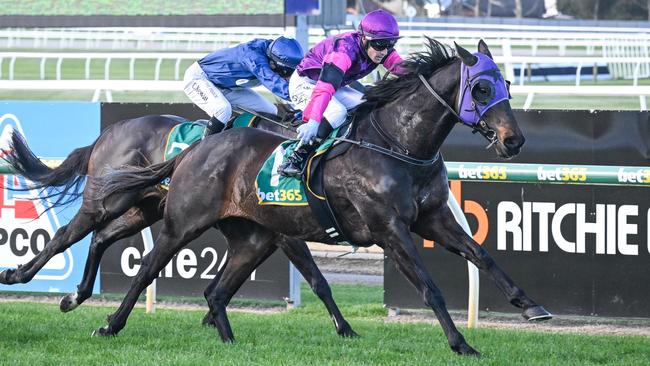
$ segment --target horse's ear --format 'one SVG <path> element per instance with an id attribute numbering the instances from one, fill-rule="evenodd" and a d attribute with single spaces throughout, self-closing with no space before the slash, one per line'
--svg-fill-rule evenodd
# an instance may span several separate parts
<path id="1" fill-rule="evenodd" d="M 478 58 L 470 53 L 469 51 L 464 48 L 460 46 L 455 42 L 454 43 L 457 52 L 463 63 L 470 67 L 476 64 L 478 60 Z"/>
<path id="2" fill-rule="evenodd" d="M 480 39 L 478 45 L 478 50 L 479 52 L 484 54 L 490 58 L 490 59 L 494 59 L 493 58 L 490 51 L 489 50 L 487 44 L 482 40 L 484 39 Z"/>

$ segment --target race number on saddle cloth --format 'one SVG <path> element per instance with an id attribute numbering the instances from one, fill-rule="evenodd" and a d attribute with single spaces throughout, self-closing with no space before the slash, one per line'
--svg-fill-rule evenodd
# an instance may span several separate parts
<path id="1" fill-rule="evenodd" d="M 307 197 L 302 180 L 294 177 L 285 177 L 280 175 L 277 170 L 280 164 L 298 148 L 300 141 L 293 140 L 289 140 L 280 144 L 270 155 L 262 166 L 257 176 L 255 183 L 259 205 L 303 206 L 308 205 Z M 334 129 L 326 140 L 325 138 L 316 151 L 314 157 L 326 151 L 333 145 L 335 141 L 334 137 L 339 133 L 339 129 Z"/>

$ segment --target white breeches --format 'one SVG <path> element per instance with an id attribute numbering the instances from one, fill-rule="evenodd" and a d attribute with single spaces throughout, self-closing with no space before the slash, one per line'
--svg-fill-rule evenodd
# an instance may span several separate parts
<path id="1" fill-rule="evenodd" d="M 184 91 L 191 101 L 207 113 L 210 117 L 214 116 L 225 124 L 230 118 L 232 113 L 232 105 L 245 107 L 254 111 L 277 114 L 277 107 L 270 102 L 258 93 L 251 89 L 241 87 L 229 89 L 224 88 L 220 89 L 211 82 L 201 68 L 198 63 L 194 62 L 186 71 L 184 75 Z"/>
<path id="2" fill-rule="evenodd" d="M 323 114 L 333 128 L 337 128 L 345 122 L 347 111 L 363 102 L 363 93 L 360 92 L 348 86 L 345 86 L 338 89 L 333 96 Z M 316 82 L 307 77 L 302 77 L 295 71 L 289 81 L 289 92 L 291 99 L 291 104 L 293 108 L 301 110 L 305 109 L 311 97 Z"/>

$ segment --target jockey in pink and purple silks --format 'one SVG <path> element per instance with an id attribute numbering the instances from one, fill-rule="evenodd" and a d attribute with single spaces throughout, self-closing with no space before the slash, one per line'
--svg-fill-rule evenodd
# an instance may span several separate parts
<path id="1" fill-rule="evenodd" d="M 348 85 L 370 74 L 380 63 L 391 73 L 400 74 L 399 63 L 403 60 L 393 47 L 400 37 L 398 24 L 391 14 L 382 10 L 377 10 L 367 14 L 362 20 L 357 31 L 345 33 L 330 37 L 322 41 L 309 50 L 292 75 L 289 81 L 289 93 L 292 106 L 303 111 L 303 119 L 306 123 L 297 128 L 300 145 L 294 152 L 277 170 L 281 175 L 299 177 L 302 171 L 302 163 L 316 146 L 314 142 L 322 120 L 326 119 L 333 128 L 337 128 L 345 122 L 348 110 L 362 103 L 363 94 Z"/>

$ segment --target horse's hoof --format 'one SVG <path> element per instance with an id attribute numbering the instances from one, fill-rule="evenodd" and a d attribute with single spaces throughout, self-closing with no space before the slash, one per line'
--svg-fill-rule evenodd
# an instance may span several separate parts
<path id="1" fill-rule="evenodd" d="M 462 344 L 456 347 L 452 347 L 453 350 L 460 355 L 467 356 L 477 357 L 477 358 L 481 357 L 481 354 L 473 348 L 466 343 L 462 343 Z"/>
<path id="2" fill-rule="evenodd" d="M 202 325 L 204 326 L 211 327 L 216 327 L 216 321 L 209 311 L 204 317 L 202 321 Z"/>
<path id="3" fill-rule="evenodd" d="M 75 309 L 80 305 L 77 301 L 78 295 L 77 293 L 72 293 L 74 294 L 69 294 L 63 297 L 60 301 L 59 306 L 61 311 L 65 313 L 71 311 Z"/>
<path id="4" fill-rule="evenodd" d="M 347 330 L 339 333 L 340 336 L 348 338 L 355 338 L 360 337 L 359 334 L 350 328 L 350 329 Z"/>
<path id="5" fill-rule="evenodd" d="M 360 336 L 347 324 L 346 326 L 339 330 L 337 330 L 337 333 L 342 337 L 346 337 L 355 338 Z"/>
<path id="6" fill-rule="evenodd" d="M 91 337 L 95 337 L 104 336 L 102 337 L 109 336 L 116 336 L 116 333 L 109 331 L 109 327 L 108 326 L 104 326 L 97 329 L 91 334 Z"/>
<path id="7" fill-rule="evenodd" d="M 231 344 L 235 343 L 235 339 L 233 334 L 231 332 L 227 332 L 230 334 L 222 334 L 219 332 L 218 331 L 220 339 L 223 343 L 230 344 Z"/>
<path id="8" fill-rule="evenodd" d="M 541 306 L 537 305 L 525 309 L 522 315 L 526 320 L 531 321 L 543 321 L 551 319 L 553 315 Z"/>
<path id="9" fill-rule="evenodd" d="M 9 285 L 14 283 L 10 282 L 10 279 L 15 271 L 14 269 L 7 269 L 0 272 L 0 284 L 2 284 Z"/>

